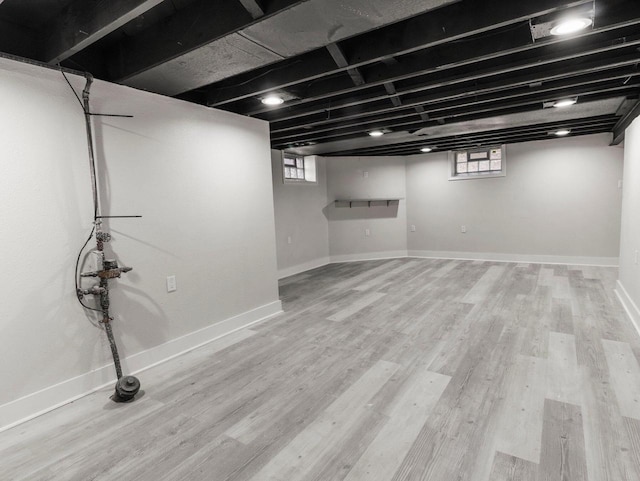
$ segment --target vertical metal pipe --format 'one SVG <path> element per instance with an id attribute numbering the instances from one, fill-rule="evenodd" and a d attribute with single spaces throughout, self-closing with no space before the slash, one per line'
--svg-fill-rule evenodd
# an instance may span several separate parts
<path id="1" fill-rule="evenodd" d="M 91 181 L 93 197 L 94 217 L 94 221 L 98 217 L 99 213 L 96 168 L 94 151 L 93 146 L 93 134 L 91 124 L 90 95 L 90 91 L 93 80 L 93 76 L 89 72 L 85 73 L 86 83 L 82 93 L 84 114 L 88 145 L 88 150 L 90 165 Z"/>
<path id="2" fill-rule="evenodd" d="M 97 185 L 96 167 L 93 143 L 93 135 L 91 121 L 90 96 L 90 91 L 93 80 L 93 76 L 89 73 L 85 73 L 86 83 L 82 93 L 84 115 L 87 137 L 93 199 L 95 231 L 97 242 L 97 248 L 99 252 L 103 271 L 105 267 L 104 243 L 102 239 L 101 220 L 98 219 L 100 212 Z M 109 297 L 108 280 L 101 277 L 100 285 L 103 289 L 100 295 L 100 301 L 103 318 L 101 322 L 104 324 L 111 350 L 118 380 L 122 377 L 122 371 L 118 351 L 111 324 L 111 319 L 109 311 L 110 301 Z"/>
<path id="3" fill-rule="evenodd" d="M 116 344 L 109 318 L 107 318 L 103 321 L 112 353 L 113 358 L 118 379 L 122 378 L 122 371 L 120 363 L 119 355 Z"/>

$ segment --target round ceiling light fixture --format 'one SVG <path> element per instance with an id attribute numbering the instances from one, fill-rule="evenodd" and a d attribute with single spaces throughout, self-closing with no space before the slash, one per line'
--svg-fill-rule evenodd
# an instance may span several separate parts
<path id="1" fill-rule="evenodd" d="M 553 105 L 554 107 L 559 108 L 568 107 L 573 105 L 577 103 L 577 99 L 564 99 L 556 101 Z"/>
<path id="2" fill-rule="evenodd" d="M 559 137 L 561 137 L 569 135 L 571 132 L 571 130 L 569 129 L 561 129 L 554 132 L 555 133 L 553 134 Z"/>
<path id="3" fill-rule="evenodd" d="M 421 152 L 426 153 L 428 153 L 432 151 L 433 149 L 430 147 L 423 147 L 422 149 L 421 147 Z"/>
<path id="4" fill-rule="evenodd" d="M 262 98 L 261 101 L 264 104 L 270 106 L 275 106 L 280 105 L 284 103 L 284 99 L 282 97 L 275 95 L 269 95 L 269 96 Z"/>
<path id="5" fill-rule="evenodd" d="M 374 130 L 376 131 L 371 131 L 369 132 L 369 136 L 374 137 L 379 137 L 384 135 L 384 132 L 380 130 Z"/>
<path id="6" fill-rule="evenodd" d="M 575 17 L 573 18 L 567 18 L 559 21 L 550 31 L 551 35 L 559 36 L 572 34 L 591 26 L 593 22 L 591 18 L 583 17 Z"/>

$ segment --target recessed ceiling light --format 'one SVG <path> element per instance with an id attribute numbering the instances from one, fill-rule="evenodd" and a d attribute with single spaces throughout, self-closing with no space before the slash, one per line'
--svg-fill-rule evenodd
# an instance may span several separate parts
<path id="1" fill-rule="evenodd" d="M 570 129 L 561 129 L 554 132 L 554 136 L 555 135 L 560 137 L 568 135 L 572 132 L 571 131 Z"/>
<path id="2" fill-rule="evenodd" d="M 375 130 L 377 131 L 373 131 L 369 132 L 369 135 L 373 137 L 379 137 L 384 135 L 384 132 L 379 130 Z"/>
<path id="3" fill-rule="evenodd" d="M 421 148 L 421 152 L 426 153 L 428 153 L 432 151 L 432 148 L 428 147 L 423 147 L 425 148 Z"/>
<path id="4" fill-rule="evenodd" d="M 556 101 L 553 105 L 554 107 L 559 108 L 567 107 L 576 104 L 577 100 L 578 99 L 564 99 Z"/>
<path id="5" fill-rule="evenodd" d="M 284 103 L 284 99 L 282 97 L 275 95 L 271 95 L 261 99 L 261 102 L 266 105 L 271 106 L 275 106 L 280 105 Z"/>
<path id="6" fill-rule="evenodd" d="M 572 34 L 591 26 L 593 22 L 591 18 L 583 17 L 576 18 L 570 18 L 564 19 L 560 21 L 551 29 L 550 34 L 556 36 Z"/>

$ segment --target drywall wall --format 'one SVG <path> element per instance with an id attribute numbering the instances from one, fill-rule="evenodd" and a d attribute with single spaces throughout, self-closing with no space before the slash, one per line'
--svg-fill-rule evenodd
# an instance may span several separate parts
<path id="1" fill-rule="evenodd" d="M 94 117 L 103 215 L 142 215 L 142 219 L 113 219 L 108 224 L 114 239 L 109 248 L 122 265 L 132 265 L 134 270 L 113 283 L 112 306 L 115 317 L 113 324 L 126 371 L 137 370 L 243 325 L 279 311 L 275 251 L 275 238 L 268 123 L 96 80 L 92 89 L 93 112 L 131 115 L 135 118 Z M 0 180 L 1 251 L 3 255 L 3 274 L 0 278 L 3 301 L 0 306 L 0 428 L 114 379 L 110 350 L 101 327 L 77 303 L 74 284 L 74 264 L 79 249 L 91 230 L 92 211 L 84 120 L 80 106 L 59 72 L 0 58 L 0 102 L 6 115 L 0 117 L 2 173 Z M 177 275 L 177 292 L 166 293 L 167 275 Z M 76 91 L 83 89 L 84 78 L 70 76 Z"/>
<path id="2" fill-rule="evenodd" d="M 327 181 L 327 191 L 330 204 L 325 208 L 324 213 L 329 222 L 329 250 L 332 261 L 340 261 L 399 256 L 406 255 L 407 236 L 406 221 L 406 196 L 405 161 L 403 157 L 332 157 L 326 159 Z M 383 202 L 375 203 L 370 207 L 365 203 L 356 203 L 351 206 L 344 204 L 334 204 L 335 199 L 401 199 L 388 206 Z"/>
<path id="3" fill-rule="evenodd" d="M 640 118 L 637 118 L 627 130 L 625 134 L 624 165 L 624 172 L 620 252 L 619 277 L 617 292 L 636 326 L 640 332 Z"/>
<path id="4" fill-rule="evenodd" d="M 429 154 L 407 158 L 408 226 L 415 225 L 417 230 L 408 234 L 409 255 L 460 257 L 578 263 L 617 264 L 619 248 L 621 193 L 618 183 L 622 178 L 623 150 L 609 146 L 610 135 L 603 134 L 590 136 L 507 145 L 507 176 L 497 178 L 449 181 L 448 154 Z M 468 232 L 461 234 L 463 224 Z"/>
<path id="5" fill-rule="evenodd" d="M 282 167 L 282 152 L 277 150 L 271 150 L 273 181 L 277 256 L 279 277 L 285 277 L 329 263 L 328 222 L 322 211 L 328 204 L 325 159 L 316 157 L 317 183 L 284 183 Z"/>

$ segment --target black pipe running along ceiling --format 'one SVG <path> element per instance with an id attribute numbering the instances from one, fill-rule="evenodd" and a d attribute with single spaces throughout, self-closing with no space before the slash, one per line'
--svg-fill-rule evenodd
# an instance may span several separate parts
<path id="1" fill-rule="evenodd" d="M 434 151 L 553 138 L 554 131 L 567 128 L 574 135 L 612 132 L 612 144 L 621 142 L 626 127 L 640 111 L 640 0 L 627 0 L 293 0 L 113 0 L 109 2 L 78 0 L 0 0 L 0 51 L 4 54 L 91 73 L 98 78 L 269 121 L 272 147 L 302 154 L 344 155 L 411 155 L 428 146 Z M 555 32 L 566 19 L 583 19 L 585 28 L 562 36 Z M 277 106 L 262 103 L 269 96 L 279 97 Z M 561 109 L 553 106 L 561 99 L 574 104 Z M 375 138 L 368 134 L 374 130 L 385 134 Z"/>

